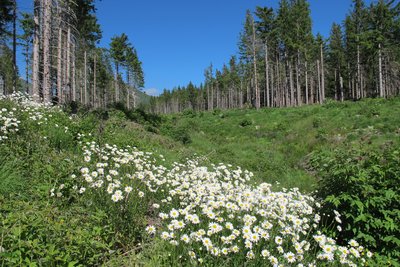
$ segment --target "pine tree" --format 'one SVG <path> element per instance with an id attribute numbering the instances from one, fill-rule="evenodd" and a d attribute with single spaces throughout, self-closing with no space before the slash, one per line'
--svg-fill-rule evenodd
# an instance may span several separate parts
<path id="1" fill-rule="evenodd" d="M 1 0 L 0 3 L 0 37 L 1 37 L 8 34 L 8 24 L 12 22 L 13 20 L 13 14 L 14 0 Z"/>
<path id="2" fill-rule="evenodd" d="M 124 33 L 119 36 L 116 36 L 111 39 L 110 49 L 110 53 L 115 65 L 115 102 L 119 101 L 120 92 L 119 91 L 119 85 L 120 73 L 119 75 L 120 66 L 124 64 L 126 61 L 126 52 L 127 48 L 129 45 L 128 36 Z"/>
<path id="3" fill-rule="evenodd" d="M 20 37 L 20 39 L 22 39 L 24 43 L 24 49 L 25 47 L 23 54 L 25 56 L 26 72 L 25 81 L 26 79 L 26 93 L 29 93 L 29 73 L 30 59 L 31 53 L 30 55 L 31 47 L 33 42 L 34 30 L 34 26 L 35 28 L 33 16 L 31 13 L 22 13 L 21 15 L 22 17 L 19 22 L 20 22 L 20 26 L 23 31 L 23 33 Z"/>
<path id="4" fill-rule="evenodd" d="M 334 23 L 332 26 L 329 43 L 328 61 L 330 77 L 329 78 L 329 85 L 334 89 L 333 94 L 335 97 L 335 99 L 343 101 L 344 99 L 343 82 L 343 78 L 345 74 L 346 65 L 345 64 L 345 51 L 343 39 L 343 34 L 340 25 Z"/>

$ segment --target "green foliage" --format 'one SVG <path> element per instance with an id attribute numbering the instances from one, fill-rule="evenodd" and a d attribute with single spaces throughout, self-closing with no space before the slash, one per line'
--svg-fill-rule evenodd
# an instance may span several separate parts
<path id="1" fill-rule="evenodd" d="M 254 123 L 249 119 L 242 119 L 244 120 L 240 121 L 239 125 L 242 127 L 246 127 L 251 125 Z"/>
<path id="2" fill-rule="evenodd" d="M 317 197 L 324 200 L 321 212 L 328 214 L 334 210 L 338 210 L 343 216 L 344 229 L 338 237 L 342 240 L 348 240 L 353 237 L 361 241 L 364 246 L 382 255 L 395 259 L 400 257 L 400 205 L 400 191 L 398 185 L 400 181 L 400 153 L 397 145 L 389 144 L 378 150 L 372 149 L 363 142 L 360 147 L 342 148 L 330 152 L 326 151 L 314 154 L 310 163 L 317 172 L 319 177 Z M 332 223 L 333 218 L 325 218 L 328 224 Z"/>
<path id="3" fill-rule="evenodd" d="M 72 208 L 66 209 L 60 209 L 53 205 L 48 205 L 42 202 L 31 202 L 16 201 L 10 202 L 1 197 L 0 198 L 1 211 L 0 216 L 1 220 L 0 234 L 2 238 L 0 245 L 3 251 L 0 255 L 0 263 L 4 266 L 90 266 L 97 265 L 109 258 L 111 253 L 116 250 L 116 236 L 114 230 L 109 226 L 107 226 L 108 219 L 104 212 L 91 212 L 87 210 Z"/>

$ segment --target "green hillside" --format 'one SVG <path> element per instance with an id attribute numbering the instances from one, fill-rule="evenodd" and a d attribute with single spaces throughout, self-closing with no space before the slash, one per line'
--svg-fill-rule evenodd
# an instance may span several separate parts
<path id="1" fill-rule="evenodd" d="M 200 113 L 187 112 L 183 114 L 168 116 L 167 122 L 162 125 L 160 132 L 170 136 L 176 128 L 189 133 L 191 142 L 187 146 L 202 155 L 206 155 L 214 163 L 222 162 L 243 167 L 254 172 L 257 180 L 272 183 L 279 182 L 281 186 L 289 188 L 298 187 L 303 191 L 310 192 L 313 188 L 316 180 L 307 167 L 307 161 L 313 152 L 341 147 L 350 148 L 354 146 L 364 145 L 370 147 L 378 146 L 388 141 L 398 141 L 400 122 L 400 102 L 398 98 L 390 100 L 365 100 L 357 102 L 330 102 L 322 106 L 318 105 L 295 108 L 252 110 L 229 110 Z"/>
<path id="2" fill-rule="evenodd" d="M 75 116 L 57 108 L 34 104 L 19 95 L 11 99 L 0 99 L 0 210 L 1 222 L 0 261 L 3 266 L 193 266 L 203 264 L 209 266 L 268 266 L 276 261 L 287 264 L 294 261 L 321 266 L 343 263 L 370 264 L 395 263 L 399 230 L 398 199 L 400 195 L 397 186 L 400 172 L 398 150 L 400 139 L 400 99 L 381 99 L 339 103 L 329 102 L 321 106 L 306 106 L 298 108 L 218 111 L 203 113 L 188 112 L 162 117 L 119 107 L 107 110 L 81 111 Z M 337 192 L 337 199 L 330 200 L 342 203 L 357 197 L 357 205 L 337 206 L 342 217 L 333 212 L 325 195 L 315 195 L 314 190 L 321 189 L 321 181 L 328 181 L 335 187 L 334 177 L 345 177 L 341 184 L 360 178 L 368 189 L 348 186 L 354 190 L 344 199 L 340 199 L 345 189 Z M 363 207 L 370 202 L 362 200 L 364 196 L 376 201 L 351 223 L 350 210 L 355 217 L 358 211 L 348 207 Z M 324 212 L 332 214 L 331 219 L 344 222 L 325 224 Z M 244 232 L 250 224 L 253 234 L 251 243 Z M 233 233 L 236 241 L 220 241 Z M 367 245 L 375 254 L 371 261 L 366 250 Z M 321 210 L 313 196 L 322 202 Z M 367 216 L 374 216 L 378 223 Z M 346 166 L 340 164 L 348 159 Z M 331 189 L 329 184 L 322 189 Z M 377 235 L 383 238 L 378 243 Z"/>

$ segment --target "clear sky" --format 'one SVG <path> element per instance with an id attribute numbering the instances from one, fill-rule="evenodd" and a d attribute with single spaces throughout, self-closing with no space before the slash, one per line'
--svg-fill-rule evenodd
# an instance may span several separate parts
<path id="1" fill-rule="evenodd" d="M 126 33 L 135 47 L 142 62 L 145 75 L 145 91 L 151 94 L 158 94 L 165 88 L 170 89 L 179 85 L 186 85 L 191 81 L 198 86 L 203 80 L 204 69 L 211 63 L 218 68 L 229 61 L 230 56 L 237 53 L 238 35 L 242 28 L 245 16 L 246 9 L 254 10 L 256 6 L 268 6 L 277 8 L 279 0 L 101 0 L 97 0 L 97 15 L 103 31 L 103 38 L 100 45 L 108 47 L 111 37 L 117 34 Z M 310 0 L 314 34 L 320 32 L 323 36 L 328 37 L 332 22 L 341 22 L 349 11 L 351 7 L 351 0 Z M 29 8 L 32 4 L 33 0 L 19 0 L 23 9 Z"/>

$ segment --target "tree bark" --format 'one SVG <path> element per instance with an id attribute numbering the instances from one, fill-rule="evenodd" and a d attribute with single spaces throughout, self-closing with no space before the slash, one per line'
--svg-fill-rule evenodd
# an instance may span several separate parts
<path id="1" fill-rule="evenodd" d="M 66 54 L 67 52 L 66 59 L 66 85 L 69 90 L 68 95 L 69 93 L 69 101 L 72 101 L 73 99 L 72 87 L 71 78 L 70 79 L 71 75 L 71 29 L 72 28 L 68 27 L 67 32 L 67 47 Z"/>
<path id="2" fill-rule="evenodd" d="M 88 100 L 87 95 L 87 91 L 88 93 L 87 86 L 87 52 L 85 49 L 84 54 L 84 104 L 87 105 L 87 98 Z"/>
<path id="3" fill-rule="evenodd" d="M 72 83 L 72 100 L 75 101 L 76 101 L 76 62 L 75 53 L 76 49 L 74 42 L 71 47 L 72 47 L 72 59 L 71 57 L 72 65 L 72 79 L 71 77 Z"/>
<path id="4" fill-rule="evenodd" d="M 293 75 L 292 66 L 292 62 L 289 62 L 289 74 L 290 90 L 290 104 L 288 105 L 293 106 L 295 105 L 294 92 Z"/>
<path id="5" fill-rule="evenodd" d="M 309 95 L 308 81 L 308 77 L 307 60 L 305 63 L 305 101 L 308 106 L 309 102 L 309 97 L 308 93 Z"/>
<path id="6" fill-rule="evenodd" d="M 258 86 L 257 73 L 257 68 L 256 49 L 256 37 L 255 28 L 254 19 L 252 19 L 252 41 L 253 55 L 253 59 L 254 77 L 255 95 L 255 105 L 256 109 L 259 109 L 260 107 L 260 94 Z"/>
<path id="7" fill-rule="evenodd" d="M 13 91 L 16 91 L 17 89 L 17 81 L 18 79 L 16 53 L 17 55 L 17 27 L 16 23 L 17 19 L 17 5 L 16 0 L 14 0 L 13 3 Z"/>
<path id="8" fill-rule="evenodd" d="M 382 59 L 381 44 L 379 44 L 378 54 L 379 68 L 379 97 L 385 97 L 384 91 L 383 88 L 383 83 L 382 66 Z"/>
<path id="9" fill-rule="evenodd" d="M 43 86 L 42 90 L 43 96 L 43 102 L 51 102 L 51 79 L 50 74 L 51 68 L 50 63 L 51 65 L 50 58 L 50 49 L 51 27 L 51 0 L 44 0 L 44 14 L 43 37 Z"/>
<path id="10" fill-rule="evenodd" d="M 340 76 L 340 101 L 343 102 L 344 100 L 344 95 L 343 82 L 343 78 L 344 77 Z"/>
<path id="11" fill-rule="evenodd" d="M 118 79 L 119 73 L 119 66 L 117 62 L 115 64 L 116 69 L 115 78 L 115 102 L 118 102 L 119 100 L 119 83 Z"/>
<path id="12" fill-rule="evenodd" d="M 270 88 L 269 73 L 269 69 L 268 52 L 268 44 L 266 40 L 265 45 L 265 63 L 266 81 L 266 101 L 266 106 L 268 107 L 272 106 L 270 104 Z"/>
<path id="13" fill-rule="evenodd" d="M 317 60 L 317 68 L 318 84 L 318 89 L 317 100 L 318 100 L 321 105 L 323 101 L 322 99 L 322 95 L 321 80 L 320 61 L 318 60 Z"/>
<path id="14" fill-rule="evenodd" d="M 34 30 L 33 51 L 33 56 L 32 77 L 32 97 L 34 101 L 38 102 L 39 100 L 39 63 L 40 59 L 39 52 L 40 43 L 39 34 L 40 36 L 39 24 L 40 4 L 39 0 L 35 0 L 34 3 Z"/>
<path id="15" fill-rule="evenodd" d="M 321 59 L 321 102 L 322 104 L 325 100 L 325 77 L 324 60 L 323 47 L 321 43 L 320 47 Z"/>
<path id="16" fill-rule="evenodd" d="M 355 87 L 356 93 L 356 97 L 358 100 L 361 96 L 361 91 L 360 82 L 361 78 L 360 61 L 360 47 L 361 46 L 357 45 L 357 70 L 356 85 L 356 89 Z"/>
<path id="17" fill-rule="evenodd" d="M 60 105 L 62 102 L 62 29 L 61 25 L 59 25 L 58 33 L 58 37 L 57 60 L 57 101 Z"/>
<path id="18" fill-rule="evenodd" d="M 95 53 L 94 58 L 94 62 L 93 79 L 93 91 L 92 95 L 93 99 L 93 103 L 92 103 L 94 108 L 98 107 L 97 106 L 97 97 L 96 93 L 97 89 L 97 56 Z"/>
<path id="19" fill-rule="evenodd" d="M 301 98 L 300 83 L 300 73 L 299 69 L 300 63 L 300 53 L 298 50 L 297 55 L 296 73 L 296 80 L 297 98 L 297 105 L 300 106 L 301 106 L 301 102 L 302 102 Z"/>
<path id="20" fill-rule="evenodd" d="M 26 43 L 25 51 L 26 55 L 25 54 L 26 71 L 25 76 L 26 74 L 26 94 L 29 94 L 29 67 L 30 63 L 29 46 L 29 42 Z"/>

